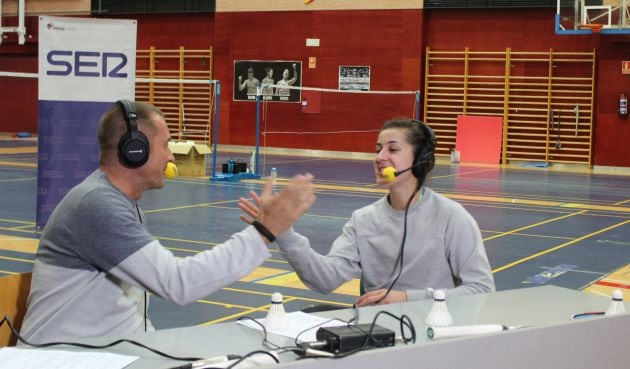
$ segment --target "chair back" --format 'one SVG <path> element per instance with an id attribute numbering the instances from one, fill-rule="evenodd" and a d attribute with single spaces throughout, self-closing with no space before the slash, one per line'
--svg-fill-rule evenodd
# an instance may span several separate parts
<path id="1" fill-rule="evenodd" d="M 11 275 L 0 278 L 0 320 L 7 316 L 11 319 L 13 326 L 19 331 L 26 312 L 28 294 L 29 296 L 32 272 Z M 5 322 L 0 328 L 0 347 L 13 346 L 17 343 L 17 338 L 13 336 L 8 324 Z"/>

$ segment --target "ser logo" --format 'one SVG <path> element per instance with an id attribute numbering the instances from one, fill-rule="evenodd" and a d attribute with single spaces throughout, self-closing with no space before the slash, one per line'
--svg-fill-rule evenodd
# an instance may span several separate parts
<path id="1" fill-rule="evenodd" d="M 50 50 L 46 56 L 47 66 L 46 74 L 53 76 L 66 76 L 73 75 L 77 77 L 93 77 L 116 78 L 127 78 L 128 74 L 122 69 L 127 65 L 128 61 L 127 57 L 124 53 L 110 52 L 86 51 L 54 50 Z"/>

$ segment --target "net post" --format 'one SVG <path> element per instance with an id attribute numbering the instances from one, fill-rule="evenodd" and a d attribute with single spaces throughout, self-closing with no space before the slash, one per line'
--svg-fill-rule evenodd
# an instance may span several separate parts
<path id="1" fill-rule="evenodd" d="M 213 151 L 212 166 L 212 174 L 211 178 L 216 178 L 216 169 L 217 153 L 218 131 L 219 106 L 220 90 L 220 81 L 216 79 L 215 88 L 215 117 L 214 121 L 213 142 L 213 148 L 212 153 Z"/>
<path id="2" fill-rule="evenodd" d="M 256 129 L 255 146 L 256 144 L 255 153 L 255 175 L 260 175 L 259 168 L 259 158 L 260 136 L 260 114 L 261 92 L 261 83 L 258 83 L 256 90 Z"/>

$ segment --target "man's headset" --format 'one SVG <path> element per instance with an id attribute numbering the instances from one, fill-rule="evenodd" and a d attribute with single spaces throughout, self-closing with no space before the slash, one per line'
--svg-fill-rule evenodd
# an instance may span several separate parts
<path id="1" fill-rule="evenodd" d="M 124 118 L 127 124 L 127 131 L 121 138 L 118 145 L 118 154 L 120 162 L 125 166 L 131 168 L 136 168 L 140 167 L 146 163 L 149 157 L 149 150 L 150 148 L 148 139 L 142 132 L 138 130 L 137 123 L 137 114 L 135 110 L 134 105 L 130 100 L 120 100 L 116 102 L 122 107 Z"/>
<path id="2" fill-rule="evenodd" d="M 433 130 L 427 125 L 421 121 L 417 120 L 412 120 L 413 123 L 418 124 L 420 128 L 424 131 L 425 141 L 420 151 L 414 159 L 412 167 L 412 173 L 416 178 L 421 179 L 434 168 L 435 162 L 435 151 L 437 139 Z"/>

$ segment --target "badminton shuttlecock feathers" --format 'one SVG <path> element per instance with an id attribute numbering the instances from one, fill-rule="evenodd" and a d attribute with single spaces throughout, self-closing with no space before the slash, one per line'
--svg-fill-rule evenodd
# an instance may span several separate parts
<path id="1" fill-rule="evenodd" d="M 611 315 L 625 313 L 625 307 L 623 301 L 623 294 L 621 290 L 619 289 L 615 289 L 612 294 L 612 297 L 611 302 L 608 308 L 605 313 L 605 315 Z"/>
<path id="2" fill-rule="evenodd" d="M 453 321 L 451 316 L 447 308 L 445 300 L 445 293 L 441 290 L 436 290 L 433 294 L 433 304 L 431 310 L 427 316 L 425 321 L 428 326 L 435 327 L 446 327 L 451 325 Z"/>
<path id="3" fill-rule="evenodd" d="M 285 311 L 283 305 L 283 297 L 281 293 L 276 292 L 272 294 L 270 307 L 267 315 L 264 322 L 265 328 L 268 330 L 281 330 L 287 328 L 287 324 L 285 315 Z"/>

